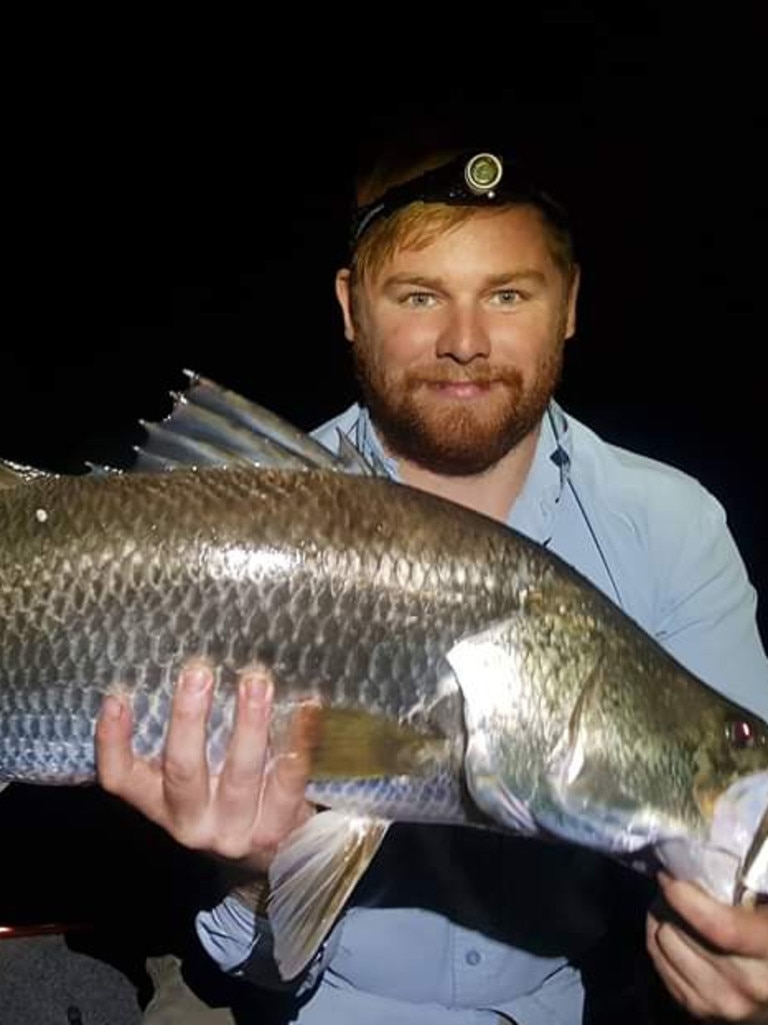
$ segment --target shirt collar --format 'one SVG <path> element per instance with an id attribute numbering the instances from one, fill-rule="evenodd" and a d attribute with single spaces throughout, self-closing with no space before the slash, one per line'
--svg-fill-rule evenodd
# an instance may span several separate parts
<path id="1" fill-rule="evenodd" d="M 507 521 L 509 525 L 544 544 L 548 544 L 552 537 L 556 517 L 561 505 L 561 501 L 571 470 L 572 454 L 571 437 L 566 416 L 557 403 L 551 401 L 543 419 L 533 459 L 522 490 L 513 507 Z"/>
<path id="2" fill-rule="evenodd" d="M 552 400 L 543 419 L 532 463 L 523 488 L 510 513 L 508 524 L 545 545 L 550 541 L 556 516 L 570 472 L 572 457 L 572 440 L 566 415 L 558 404 Z M 399 479 L 397 460 L 386 454 L 366 408 L 361 408 L 356 427 L 356 446 L 368 460 L 383 464 L 392 479 Z"/>

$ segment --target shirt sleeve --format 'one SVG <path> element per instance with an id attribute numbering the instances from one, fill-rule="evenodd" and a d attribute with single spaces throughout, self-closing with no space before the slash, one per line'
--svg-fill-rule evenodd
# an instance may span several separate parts
<path id="1" fill-rule="evenodd" d="M 694 507 L 688 506 L 686 521 L 674 535 L 666 538 L 662 575 L 667 584 L 661 589 L 654 632 L 658 641 L 686 667 L 729 698 L 768 720 L 768 660 L 759 634 L 756 615 L 757 596 L 735 542 L 727 525 L 725 513 L 719 502 L 703 489 L 699 489 L 699 500 Z"/>
<path id="2" fill-rule="evenodd" d="M 299 996 L 314 988 L 333 955 L 337 940 L 335 931 L 331 933 L 312 962 L 297 978 L 288 981 L 281 979 L 273 954 L 273 938 L 268 920 L 257 915 L 231 894 L 212 909 L 199 912 L 195 920 L 196 931 L 201 944 L 209 956 L 225 972 L 270 989 L 292 990 Z"/>

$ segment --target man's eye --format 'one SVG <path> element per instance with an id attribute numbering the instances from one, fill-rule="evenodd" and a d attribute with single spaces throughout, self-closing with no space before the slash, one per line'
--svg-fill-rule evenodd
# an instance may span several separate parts
<path id="1" fill-rule="evenodd" d="M 513 289 L 502 289 L 494 292 L 494 300 L 501 305 L 513 305 L 521 301 L 522 297 L 521 293 L 517 290 Z"/>
<path id="2" fill-rule="evenodd" d="M 404 305 L 419 308 L 429 307 L 434 303 L 435 299 L 434 294 L 423 292 L 411 292 L 402 297 L 401 302 Z"/>

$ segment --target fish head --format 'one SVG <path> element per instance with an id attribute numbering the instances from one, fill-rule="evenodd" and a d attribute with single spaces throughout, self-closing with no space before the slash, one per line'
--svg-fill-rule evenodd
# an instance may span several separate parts
<path id="1" fill-rule="evenodd" d="M 531 615 L 524 609 L 457 643 L 447 655 L 463 696 L 467 736 L 464 770 L 468 790 L 479 807 L 503 827 L 532 835 L 543 834 L 592 848 L 649 871 L 663 863 L 676 877 L 694 881 L 725 902 L 736 902 L 745 891 L 768 892 L 768 725 L 691 675 L 647 635 L 614 614 L 540 608 Z"/>
<path id="2" fill-rule="evenodd" d="M 727 702 L 717 702 L 712 711 L 708 730 L 701 732 L 695 763 L 697 771 L 694 777 L 693 793 L 704 827 L 700 835 L 662 838 L 656 843 L 656 854 L 663 865 L 676 877 L 693 880 L 713 895 L 728 903 L 739 903 L 768 893 L 768 726 L 756 716 Z"/>

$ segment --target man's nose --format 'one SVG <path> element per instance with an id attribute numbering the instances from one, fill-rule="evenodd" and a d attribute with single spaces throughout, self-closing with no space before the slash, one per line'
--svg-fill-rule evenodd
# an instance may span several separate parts
<path id="1" fill-rule="evenodd" d="M 491 349 L 490 336 L 482 312 L 473 306 L 454 310 L 437 341 L 437 356 L 452 358 L 461 363 L 467 363 L 477 358 L 488 357 Z"/>

